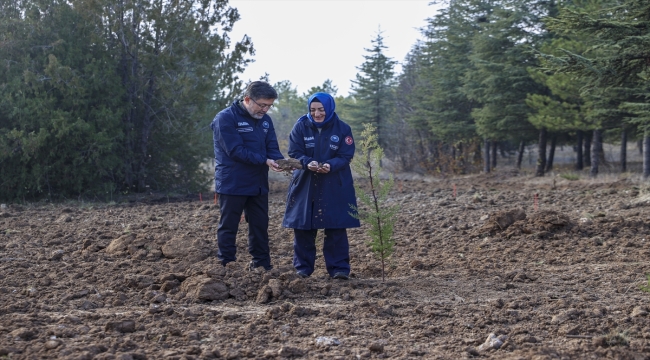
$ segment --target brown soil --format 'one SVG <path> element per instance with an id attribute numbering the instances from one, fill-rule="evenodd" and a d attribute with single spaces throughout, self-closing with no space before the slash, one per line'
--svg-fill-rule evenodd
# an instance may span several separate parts
<path id="1" fill-rule="evenodd" d="M 270 222 L 274 268 L 271 272 L 249 271 L 245 221 L 238 235 L 238 261 L 224 268 L 217 264 L 215 236 L 219 211 L 211 199 L 200 202 L 198 195 L 182 201 L 155 197 L 117 204 L 90 203 L 6 205 L 0 211 L 0 356 L 15 359 L 168 359 L 391 358 L 421 358 L 562 359 L 585 358 L 650 359 L 649 293 L 641 291 L 650 270 L 650 201 L 647 184 L 623 178 L 573 181 L 495 173 L 451 179 L 397 180 L 389 200 L 401 206 L 395 229 L 396 250 L 387 263 L 387 279 L 381 282 L 381 262 L 370 252 L 365 227 L 350 230 L 352 276 L 349 281 L 329 279 L 320 256 L 313 277 L 298 279 L 292 268 L 292 231 L 281 227 L 287 179 L 272 183 Z"/>
<path id="2" fill-rule="evenodd" d="M 285 170 L 290 171 L 294 169 L 298 169 L 302 168 L 302 166 L 301 162 L 297 159 L 291 158 L 287 158 L 289 159 L 282 159 L 276 160 L 276 162 L 281 169 Z"/>

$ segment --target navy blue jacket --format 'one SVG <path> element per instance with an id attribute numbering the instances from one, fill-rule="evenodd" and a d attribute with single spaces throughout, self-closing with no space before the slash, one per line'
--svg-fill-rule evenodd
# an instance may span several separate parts
<path id="1" fill-rule="evenodd" d="M 252 117 L 239 101 L 235 101 L 232 105 L 217 114 L 211 124 L 213 132 L 213 138 L 215 158 L 215 191 L 220 194 L 232 195 L 253 196 L 268 194 L 268 173 L 269 169 L 266 163 L 267 158 L 275 160 L 284 158 L 279 149 L 277 139 L 271 118 L 267 115 L 258 120 Z"/>
<path id="2" fill-rule="evenodd" d="M 357 206 L 350 164 L 355 151 L 355 146 L 350 127 L 334 114 L 333 118 L 324 125 L 320 133 L 306 115 L 300 118 L 294 126 L 290 135 L 289 150 L 289 156 L 300 160 L 303 168 L 294 171 L 287 198 L 286 210 L 283 223 L 284 227 L 304 230 L 315 229 L 328 229 L 360 227 L 359 220 L 349 214 L 353 211 L 350 205 Z M 326 174 L 321 174 L 308 170 L 307 165 L 312 161 L 330 164 L 330 172 Z"/>

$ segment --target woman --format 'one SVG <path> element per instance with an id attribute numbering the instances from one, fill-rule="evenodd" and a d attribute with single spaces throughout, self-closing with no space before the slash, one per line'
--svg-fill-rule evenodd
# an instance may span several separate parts
<path id="1" fill-rule="evenodd" d="M 349 245 L 346 228 L 359 227 L 361 222 L 352 215 L 356 206 L 356 198 L 350 166 L 355 150 L 355 146 L 350 126 L 339 119 L 335 112 L 335 103 L 333 97 L 328 94 L 319 92 L 312 95 L 308 101 L 308 113 L 300 118 L 293 127 L 290 138 L 288 155 L 301 161 L 302 168 L 294 171 L 287 198 L 287 203 L 283 226 L 294 229 L 294 252 L 293 263 L 299 276 L 308 277 L 313 273 L 316 255 L 315 241 L 318 229 L 324 229 L 325 237 L 323 247 L 323 253 L 327 271 L 332 278 L 348 280 L 350 272 Z"/>

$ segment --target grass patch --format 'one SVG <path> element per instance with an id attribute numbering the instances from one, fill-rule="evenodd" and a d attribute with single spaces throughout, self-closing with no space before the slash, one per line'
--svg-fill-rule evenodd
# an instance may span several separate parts
<path id="1" fill-rule="evenodd" d="M 563 173 L 559 176 L 567 180 L 571 181 L 575 181 L 580 179 L 580 177 L 578 174 L 572 173 Z"/>
<path id="2" fill-rule="evenodd" d="M 650 274 L 646 274 L 647 282 L 646 286 L 642 285 L 639 286 L 641 290 L 645 292 L 650 293 Z"/>

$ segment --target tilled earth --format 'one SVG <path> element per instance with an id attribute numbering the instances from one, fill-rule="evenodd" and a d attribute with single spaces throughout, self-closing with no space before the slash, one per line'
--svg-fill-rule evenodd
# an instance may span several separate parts
<path id="1" fill-rule="evenodd" d="M 0 210 L 0 356 L 15 359 L 244 359 L 317 358 L 328 359 L 386 358 L 456 359 L 478 357 L 498 359 L 650 358 L 650 293 L 642 291 L 650 271 L 650 186 L 637 179 L 606 176 L 600 179 L 568 181 L 559 177 L 536 178 L 505 172 L 444 179 L 396 180 L 389 202 L 401 206 L 395 227 L 395 251 L 385 262 L 386 280 L 382 281 L 382 263 L 369 249 L 365 226 L 350 230 L 352 275 L 350 281 L 329 279 L 321 256 L 317 260 L 317 271 L 308 279 L 297 278 L 292 267 L 292 231 L 281 227 L 288 178 L 273 182 L 270 200 L 270 233 L 273 271 L 248 271 L 247 226 L 243 220 L 238 237 L 238 261 L 224 268 L 215 260 L 218 211 L 211 194 L 180 199 L 154 196 L 120 203 L 6 204 Z"/>

